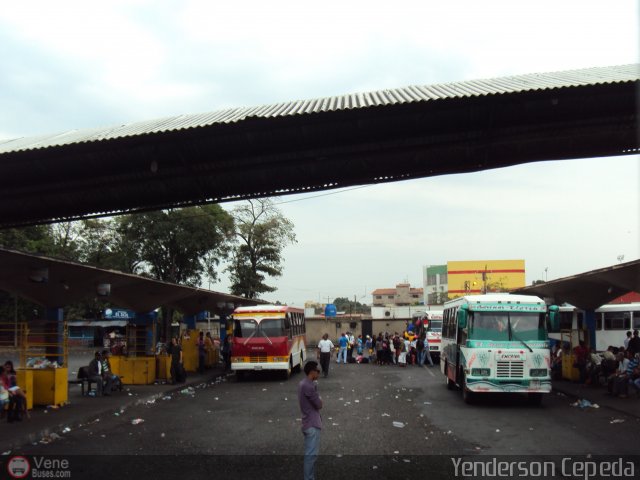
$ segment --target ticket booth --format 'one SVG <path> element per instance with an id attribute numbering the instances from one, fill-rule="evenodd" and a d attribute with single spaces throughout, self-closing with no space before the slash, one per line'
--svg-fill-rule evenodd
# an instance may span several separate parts
<path id="1" fill-rule="evenodd" d="M 157 312 L 151 312 L 147 314 L 138 314 L 127 323 L 125 336 L 126 342 L 121 355 L 113 355 L 110 360 L 114 374 L 121 376 L 122 383 L 128 385 L 142 385 L 155 383 L 156 377 L 156 358 L 155 354 L 156 338 L 156 328 Z"/>
<path id="2" fill-rule="evenodd" d="M 62 309 L 52 309 L 47 311 L 47 318 L 43 320 L 36 320 L 25 323 L 20 353 L 20 368 L 16 369 L 18 384 L 27 396 L 27 406 L 35 406 L 63 405 L 68 402 L 68 331 L 67 324 L 62 319 Z"/>

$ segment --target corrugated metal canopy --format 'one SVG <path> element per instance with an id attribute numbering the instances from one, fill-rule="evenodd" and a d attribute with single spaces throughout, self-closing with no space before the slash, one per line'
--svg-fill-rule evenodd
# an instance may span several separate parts
<path id="1" fill-rule="evenodd" d="M 0 289 L 12 293 L 46 307 L 60 307 L 97 296 L 97 288 L 99 284 L 110 284 L 110 294 L 106 299 L 116 306 L 130 309 L 139 313 L 145 313 L 162 306 L 174 308 L 186 315 L 192 315 L 205 310 L 217 313 L 221 312 L 228 313 L 229 308 L 266 303 L 260 300 L 249 300 L 241 297 L 208 290 L 173 284 L 126 273 L 98 268 L 73 262 L 4 249 L 0 249 Z M 32 279 L 40 276 L 37 272 L 46 268 L 48 275 L 48 282 L 37 282 Z"/>
<path id="2" fill-rule="evenodd" d="M 640 65 L 625 65 L 404 88 L 166 118 L 111 127 L 76 131 L 0 142 L 0 178 L 6 179 L 0 191 L 0 228 L 95 215 L 276 195 L 500 167 L 533 161 L 630 154 L 638 152 L 636 91 L 640 82 Z"/>
<path id="3" fill-rule="evenodd" d="M 554 280 L 540 284 L 526 287 L 512 293 L 531 294 L 554 299 L 554 303 L 569 303 L 581 309 L 588 310 L 593 310 L 628 292 L 640 292 L 640 260 L 633 261 Z"/>

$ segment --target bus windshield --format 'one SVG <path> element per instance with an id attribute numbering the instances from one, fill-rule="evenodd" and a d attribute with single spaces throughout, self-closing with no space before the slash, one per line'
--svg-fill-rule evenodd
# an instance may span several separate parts
<path id="1" fill-rule="evenodd" d="M 492 340 L 500 341 L 523 340 L 547 340 L 547 335 L 544 325 L 545 315 L 541 313 L 501 312 L 471 312 L 469 326 L 469 339 Z"/>
<path id="2" fill-rule="evenodd" d="M 256 334 L 257 328 L 257 322 L 253 319 L 243 319 L 241 320 L 234 320 L 234 333 L 233 333 L 236 338 L 247 338 L 252 336 Z"/>
<path id="3" fill-rule="evenodd" d="M 238 338 L 261 337 L 276 337 L 285 336 L 284 325 L 284 319 L 280 318 L 270 319 L 264 319 L 258 324 L 255 319 L 244 319 L 234 320 L 234 336 Z"/>
<path id="4" fill-rule="evenodd" d="M 442 330 L 442 323 L 444 323 L 440 320 L 433 320 L 429 322 L 428 331 L 439 332 L 443 331 Z"/>
<path id="5" fill-rule="evenodd" d="M 260 322 L 259 327 L 261 332 L 264 336 L 273 337 L 278 337 L 285 336 L 284 325 L 284 319 L 280 318 L 275 319 L 264 319 Z"/>

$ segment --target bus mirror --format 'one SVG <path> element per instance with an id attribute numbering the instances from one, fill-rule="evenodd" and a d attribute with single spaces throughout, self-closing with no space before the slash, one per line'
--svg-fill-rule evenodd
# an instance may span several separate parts
<path id="1" fill-rule="evenodd" d="M 468 305 L 462 305 L 458 311 L 457 314 L 457 319 L 458 327 L 462 329 L 467 328 Z"/>
<path id="2" fill-rule="evenodd" d="M 559 331 L 560 326 L 559 315 L 559 307 L 554 305 L 553 305 L 549 307 L 549 315 L 550 327 L 552 331 Z"/>

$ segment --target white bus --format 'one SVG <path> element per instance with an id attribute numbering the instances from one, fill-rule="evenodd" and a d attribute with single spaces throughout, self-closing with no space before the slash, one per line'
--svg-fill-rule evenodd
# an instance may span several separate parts
<path id="1" fill-rule="evenodd" d="M 443 315 L 443 311 L 430 310 L 425 313 L 424 320 L 426 327 L 426 331 L 429 347 L 430 355 L 435 359 L 440 357 L 441 350 Z"/>
<path id="2" fill-rule="evenodd" d="M 527 393 L 532 403 L 541 403 L 544 393 L 551 392 L 550 357 L 548 337 L 547 318 L 556 327 L 558 306 L 547 307 L 543 300 L 535 296 L 502 294 L 465 295 L 445 303 L 442 336 L 441 370 L 445 377 L 447 386 L 450 390 L 457 386 L 461 388 L 465 402 L 470 403 L 474 396 L 482 392 L 500 392 Z"/>
<path id="3" fill-rule="evenodd" d="M 640 329 L 640 303 L 630 303 L 628 304 L 606 304 L 595 310 L 595 317 L 596 351 L 604 351 L 610 346 L 618 347 L 623 345 L 628 330 Z M 557 329 L 551 330 L 549 337 L 556 340 L 560 340 L 560 330 L 586 330 L 584 311 L 570 305 L 566 304 L 559 307 L 559 325 Z"/>

